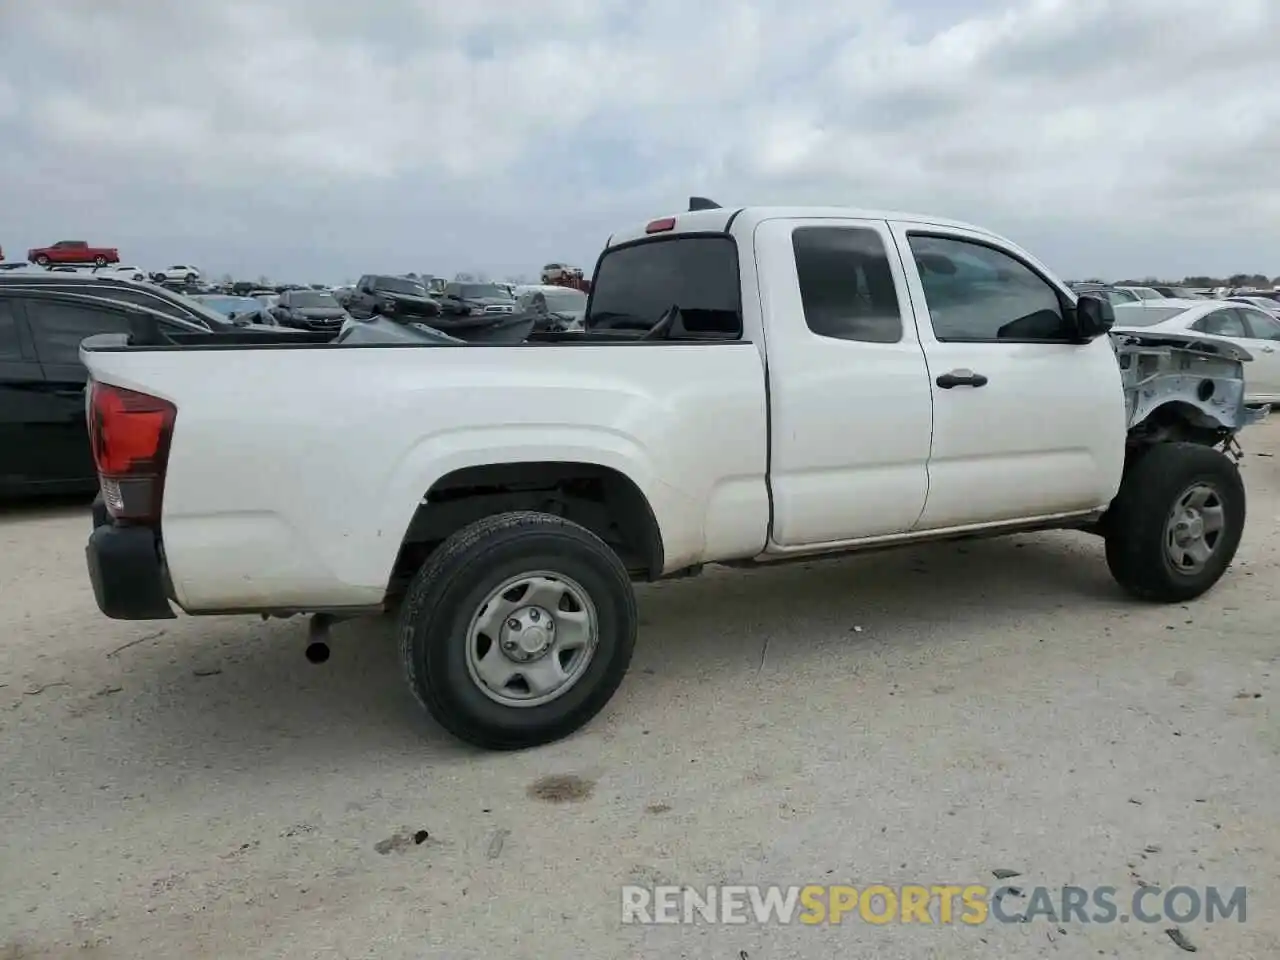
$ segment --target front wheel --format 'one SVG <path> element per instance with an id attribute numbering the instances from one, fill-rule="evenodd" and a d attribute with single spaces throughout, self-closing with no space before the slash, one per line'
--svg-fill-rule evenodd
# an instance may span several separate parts
<path id="1" fill-rule="evenodd" d="M 36 261 L 37 265 L 44 267 L 49 265 L 50 261 L 47 255 L 42 254 L 36 257 Z"/>
<path id="2" fill-rule="evenodd" d="M 1105 518 L 1106 558 L 1114 580 L 1137 598 L 1159 602 L 1182 602 L 1203 594 L 1219 580 L 1233 560 L 1243 532 L 1246 512 L 1245 488 L 1236 464 L 1218 450 L 1192 443 L 1158 444 L 1138 454 L 1127 467 L 1120 489 Z"/>
<path id="3" fill-rule="evenodd" d="M 561 517 L 533 512 L 510 512 L 482 519 L 454 534 L 434 552 L 412 582 L 401 613 L 399 633 L 403 671 L 416 698 L 443 727 L 462 740 L 487 749 L 510 750 L 548 743 L 568 736 L 591 720 L 616 692 L 630 663 L 638 621 L 628 572 L 613 551 L 590 531 Z"/>
<path id="4" fill-rule="evenodd" d="M 99 255 L 94 258 L 94 265 L 100 268 L 107 265 L 108 261 L 106 257 L 102 255 Z"/>

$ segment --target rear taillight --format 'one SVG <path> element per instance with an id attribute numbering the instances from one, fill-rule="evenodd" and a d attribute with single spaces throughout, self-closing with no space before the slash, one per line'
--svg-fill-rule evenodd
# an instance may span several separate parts
<path id="1" fill-rule="evenodd" d="M 116 520 L 155 525 L 159 523 L 165 472 L 177 407 L 164 399 L 103 383 L 91 382 L 88 412 L 90 442 L 107 510 Z"/>

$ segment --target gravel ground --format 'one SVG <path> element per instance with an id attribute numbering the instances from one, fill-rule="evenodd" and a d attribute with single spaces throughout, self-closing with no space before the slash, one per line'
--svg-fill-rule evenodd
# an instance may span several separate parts
<path id="1" fill-rule="evenodd" d="M 642 633 L 630 676 L 604 716 L 567 742 L 514 755 L 479 754 L 454 743 L 420 716 L 398 673 L 388 622 L 351 623 L 336 629 L 330 663 L 308 664 L 303 623 L 221 618 L 116 624 L 97 614 L 83 568 L 86 508 L 13 508 L 0 518 L 0 957 L 457 958 L 804 958 L 1181 957 L 1169 925 L 1056 923 L 910 926 L 622 926 L 619 885 L 624 883 L 994 883 L 991 870 L 1017 870 L 1021 886 L 1114 885 L 1124 900 L 1137 883 L 1248 886 L 1247 922 L 1184 923 L 1181 934 L 1207 958 L 1280 957 L 1280 746 L 1275 535 L 1280 521 L 1280 423 L 1246 434 L 1250 521 L 1235 567 L 1214 591 L 1191 606 L 1149 607 L 1124 600 L 1108 578 L 1098 541 L 1065 532 L 933 547 L 749 573 L 721 572 L 641 590 Z"/>

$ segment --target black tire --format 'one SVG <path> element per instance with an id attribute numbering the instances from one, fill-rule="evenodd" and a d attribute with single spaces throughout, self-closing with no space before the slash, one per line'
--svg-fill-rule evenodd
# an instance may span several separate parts
<path id="1" fill-rule="evenodd" d="M 42 254 L 37 257 L 35 262 L 40 266 L 48 266 L 50 261 L 47 255 Z"/>
<path id="2" fill-rule="evenodd" d="M 106 257 L 100 255 L 94 258 L 94 264 L 100 268 L 106 266 L 108 262 Z"/>
<path id="3" fill-rule="evenodd" d="M 1198 444 L 1184 442 L 1157 444 L 1135 455 L 1127 465 L 1120 489 L 1104 520 L 1107 564 L 1115 580 L 1134 597 L 1154 602 L 1184 602 L 1205 593 L 1220 579 L 1233 560 L 1243 532 L 1246 513 L 1246 497 L 1242 479 L 1235 462 L 1218 450 Z M 1176 566 L 1167 547 L 1167 526 L 1184 493 L 1201 484 L 1211 487 L 1223 510 L 1223 525 L 1203 566 L 1191 573 Z"/>
<path id="4" fill-rule="evenodd" d="M 630 577 L 615 553 L 593 533 L 563 518 L 536 512 L 512 512 L 490 516 L 462 529 L 436 549 L 412 581 L 402 609 L 399 630 L 402 666 L 412 693 L 437 722 L 460 740 L 490 750 L 513 750 L 549 743 L 566 737 L 588 723 L 613 696 L 627 671 L 633 651 L 638 620 Z M 467 632 L 472 616 L 489 593 L 508 578 L 533 569 L 560 573 L 582 586 L 597 610 L 598 638 L 594 653 L 579 680 L 556 699 L 538 706 L 507 706 L 492 699 L 473 681 L 467 665 Z"/>

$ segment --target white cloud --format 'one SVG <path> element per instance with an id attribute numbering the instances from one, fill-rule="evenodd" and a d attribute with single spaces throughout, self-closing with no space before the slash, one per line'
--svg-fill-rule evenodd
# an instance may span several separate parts
<path id="1" fill-rule="evenodd" d="M 131 260 L 202 259 L 211 269 L 346 276 L 367 269 L 533 268 L 551 258 L 590 261 L 611 228 L 672 208 L 693 192 L 732 202 L 821 202 L 920 210 L 977 220 L 1010 233 L 1068 273 L 1128 274 L 1280 269 L 1280 187 L 1272 173 L 1280 141 L 1280 84 L 1274 83 L 1280 5 L 1270 0 L 1025 0 L 921 0 L 840 5 L 808 0 L 652 0 L 644 5 L 617 0 L 392 0 L 364 6 L 321 0 L 132 0 L 127 4 L 63 0 L 0 7 L 0 151 L 4 244 L 14 250 L 72 233 L 127 246 Z"/>

